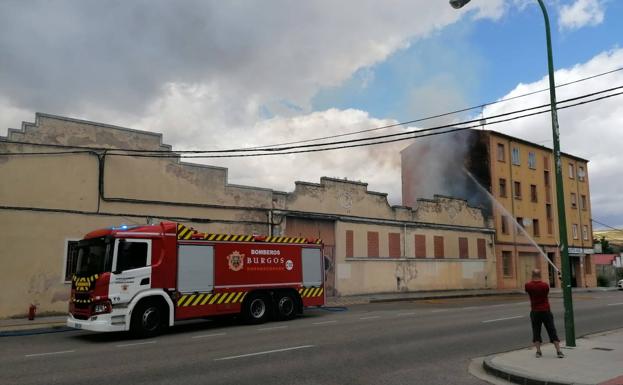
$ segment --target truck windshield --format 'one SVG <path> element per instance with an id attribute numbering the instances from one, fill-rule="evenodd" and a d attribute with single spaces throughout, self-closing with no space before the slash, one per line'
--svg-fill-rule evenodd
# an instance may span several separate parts
<path id="1" fill-rule="evenodd" d="M 78 245 L 78 251 L 76 275 L 80 276 L 84 276 L 111 271 L 112 259 L 110 255 L 110 243 L 103 238 L 81 241 Z"/>

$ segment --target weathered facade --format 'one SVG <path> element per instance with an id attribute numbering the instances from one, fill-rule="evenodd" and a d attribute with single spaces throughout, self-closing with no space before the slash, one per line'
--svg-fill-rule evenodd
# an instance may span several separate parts
<path id="1" fill-rule="evenodd" d="M 389 206 L 386 194 L 368 191 L 365 183 L 323 177 L 319 183 L 296 182 L 294 191 L 289 193 L 262 188 L 229 184 L 225 168 L 185 163 L 162 140 L 162 135 L 102 124 L 37 113 L 35 123 L 24 123 L 20 130 L 10 129 L 7 138 L 0 138 L 0 154 L 0 258 L 3 267 L 0 271 L 0 317 L 24 314 L 31 303 L 37 304 L 40 312 L 62 312 L 66 310 L 73 259 L 72 244 L 90 230 L 115 225 L 152 223 L 164 220 L 179 221 L 205 232 L 249 234 L 298 235 L 323 238 L 325 245 L 327 294 L 336 295 L 442 289 L 470 289 L 495 287 L 497 280 L 493 244 L 493 230 L 478 209 L 469 206 L 466 201 L 443 197 L 418 202 L 418 208 Z M 142 157 L 130 151 L 110 153 L 112 149 L 163 151 L 169 158 Z"/>
<path id="2" fill-rule="evenodd" d="M 456 134 L 444 142 L 444 150 L 451 153 L 440 166 L 443 174 L 450 181 L 447 187 L 453 196 L 465 198 L 472 204 L 483 208 L 486 216 L 493 219 L 496 232 L 495 251 L 497 262 L 497 288 L 522 288 L 524 283 L 531 279 L 531 270 L 539 267 L 544 273 L 543 280 L 549 280 L 551 287 L 561 287 L 555 272 L 539 252 L 537 246 L 560 268 L 561 260 L 558 245 L 558 221 L 555 182 L 555 174 L 552 150 L 543 146 L 493 131 L 470 130 Z M 561 155 L 571 273 L 573 286 L 584 287 L 596 287 L 596 277 L 592 253 L 592 240 L 591 211 L 587 160 L 568 154 Z M 426 181 L 427 174 L 425 168 L 432 163 L 438 148 L 437 142 L 415 143 L 402 151 L 403 204 L 409 205 L 418 195 L 418 190 Z M 418 184 L 412 180 L 419 177 Z"/>

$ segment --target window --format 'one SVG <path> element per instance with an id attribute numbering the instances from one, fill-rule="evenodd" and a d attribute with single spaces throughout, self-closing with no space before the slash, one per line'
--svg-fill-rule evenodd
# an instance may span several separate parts
<path id="1" fill-rule="evenodd" d="M 442 236 L 434 236 L 434 254 L 435 258 L 444 258 L 444 237 Z"/>
<path id="2" fill-rule="evenodd" d="M 550 204 L 546 204 L 546 215 L 547 219 L 552 219 L 552 205 Z"/>
<path id="3" fill-rule="evenodd" d="M 486 240 L 481 238 L 477 239 L 477 248 L 478 258 L 481 259 L 486 259 Z"/>
<path id="4" fill-rule="evenodd" d="M 583 240 L 588 240 L 588 227 L 587 225 L 583 225 L 582 230 L 582 236 Z"/>
<path id="5" fill-rule="evenodd" d="M 368 231 L 367 235 L 368 257 L 379 257 L 379 234 L 378 232 L 374 232 Z"/>
<path id="6" fill-rule="evenodd" d="M 124 271 L 148 266 L 148 244 L 142 241 L 140 242 L 125 240 L 120 240 L 118 244 L 118 250 L 116 268 L 117 271 Z"/>
<path id="7" fill-rule="evenodd" d="M 506 215 L 502 215 L 501 218 L 501 230 L 502 234 L 508 234 L 508 218 Z"/>
<path id="8" fill-rule="evenodd" d="M 587 200 L 586 195 L 581 195 L 580 205 L 582 210 L 587 210 Z"/>
<path id="9" fill-rule="evenodd" d="M 569 163 L 568 166 L 569 177 L 570 179 L 574 179 L 575 175 L 575 169 L 573 164 L 571 163 Z"/>
<path id="10" fill-rule="evenodd" d="M 537 192 L 537 187 L 536 185 L 532 185 L 530 186 L 531 196 L 531 200 L 532 202 L 536 202 L 538 201 Z"/>
<path id="11" fill-rule="evenodd" d="M 389 257 L 392 258 L 400 258 L 401 256 L 400 237 L 400 233 L 389 233 L 388 235 L 389 251 Z"/>
<path id="12" fill-rule="evenodd" d="M 506 187 L 506 179 L 502 178 L 500 178 L 499 181 L 499 193 L 500 197 L 505 197 L 507 196 Z"/>
<path id="13" fill-rule="evenodd" d="M 468 239 L 464 237 L 459 237 L 459 258 L 464 259 L 465 259 L 469 258 L 468 243 Z"/>
<path id="14" fill-rule="evenodd" d="M 79 241 L 75 240 L 67 240 L 66 244 L 65 263 L 64 282 L 71 282 L 72 278 L 76 271 L 77 266 L 78 252 L 78 245 Z"/>
<path id="15" fill-rule="evenodd" d="M 512 150 L 512 164 L 515 165 L 520 165 L 520 152 L 519 148 L 515 147 L 513 147 Z"/>
<path id="16" fill-rule="evenodd" d="M 540 236 L 540 232 L 539 221 L 538 219 L 533 219 L 533 234 L 535 237 L 539 237 Z"/>
<path id="17" fill-rule="evenodd" d="M 497 157 L 498 161 L 500 161 L 504 162 L 505 160 L 505 148 L 504 144 L 498 143 L 497 146 Z"/>
<path id="18" fill-rule="evenodd" d="M 502 215 L 502 222 L 501 220 L 502 226 L 502 234 L 508 234 L 508 218 L 506 215 Z"/>
<path id="19" fill-rule="evenodd" d="M 585 264 L 584 262 L 585 268 L 585 273 L 588 274 L 592 274 L 591 257 L 590 255 L 585 255 Z"/>
<path id="20" fill-rule="evenodd" d="M 524 221 L 523 217 L 518 217 L 517 216 L 516 221 L 518 225 L 516 228 L 516 232 L 519 233 L 517 234 L 524 233 L 520 230 L 524 228 Z"/>
<path id="21" fill-rule="evenodd" d="M 585 180 L 585 170 L 583 166 L 578 166 L 578 170 L 577 174 L 578 176 L 578 180 L 582 182 Z"/>
<path id="22" fill-rule="evenodd" d="M 418 258 L 426 258 L 426 235 L 417 234 L 414 236 L 415 240 L 415 257 Z"/>
<path id="23" fill-rule="evenodd" d="M 545 170 L 549 171 L 550 169 L 549 156 L 545 155 L 544 155 L 543 159 L 544 165 L 544 170 Z"/>
<path id="24" fill-rule="evenodd" d="M 536 156 L 534 152 L 529 152 L 528 157 L 528 165 L 530 169 L 536 169 Z"/>
<path id="25" fill-rule="evenodd" d="M 553 225 L 552 212 L 552 208 L 551 204 L 546 204 L 546 209 L 547 227 L 547 231 L 550 236 L 553 232 Z"/>
<path id="26" fill-rule="evenodd" d="M 573 208 L 577 208 L 577 197 L 576 193 L 571 193 L 571 207 Z"/>
<path id="27" fill-rule="evenodd" d="M 502 251 L 503 273 L 504 277 L 511 277 L 513 276 L 512 261 L 512 252 L 510 251 Z"/>
<path id="28" fill-rule="evenodd" d="M 513 191 L 515 199 L 521 199 L 521 183 L 517 181 L 515 181 L 514 184 L 514 191 Z"/>
<path id="29" fill-rule="evenodd" d="M 572 233 L 573 239 L 578 239 L 578 226 L 577 224 L 573 224 L 572 227 Z"/>
<path id="30" fill-rule="evenodd" d="M 346 233 L 346 257 L 351 259 L 354 255 L 354 234 L 353 230 L 347 230 Z"/>

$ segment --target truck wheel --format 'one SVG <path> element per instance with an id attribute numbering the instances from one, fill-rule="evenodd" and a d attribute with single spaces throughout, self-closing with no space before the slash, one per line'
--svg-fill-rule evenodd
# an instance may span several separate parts
<path id="1" fill-rule="evenodd" d="M 244 315 L 248 322 L 256 324 L 266 322 L 269 316 L 270 311 L 268 298 L 266 296 L 259 294 L 255 294 L 249 297 L 245 302 Z"/>
<path id="2" fill-rule="evenodd" d="M 277 298 L 277 313 L 278 319 L 283 320 L 289 320 L 293 318 L 296 314 L 296 304 L 294 299 L 291 294 L 287 293 L 281 293 Z"/>
<path id="3" fill-rule="evenodd" d="M 135 308 L 132 313 L 130 329 L 133 335 L 139 338 L 146 338 L 155 336 L 161 333 L 165 326 L 164 321 L 164 314 L 166 313 L 158 303 L 153 301 L 141 301 Z"/>

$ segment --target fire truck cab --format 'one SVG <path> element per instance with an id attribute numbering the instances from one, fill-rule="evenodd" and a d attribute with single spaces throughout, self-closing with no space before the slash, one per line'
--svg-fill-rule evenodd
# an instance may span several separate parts
<path id="1" fill-rule="evenodd" d="M 265 322 L 271 318 L 285 320 L 302 313 L 305 307 L 323 305 L 325 301 L 323 281 L 324 271 L 321 240 L 305 238 L 201 233 L 182 224 L 163 222 L 157 225 L 116 227 L 89 232 L 79 243 L 76 272 L 73 277 L 67 325 L 74 328 L 96 331 L 129 331 L 141 337 L 153 336 L 180 320 L 238 313 L 251 323 Z"/>

